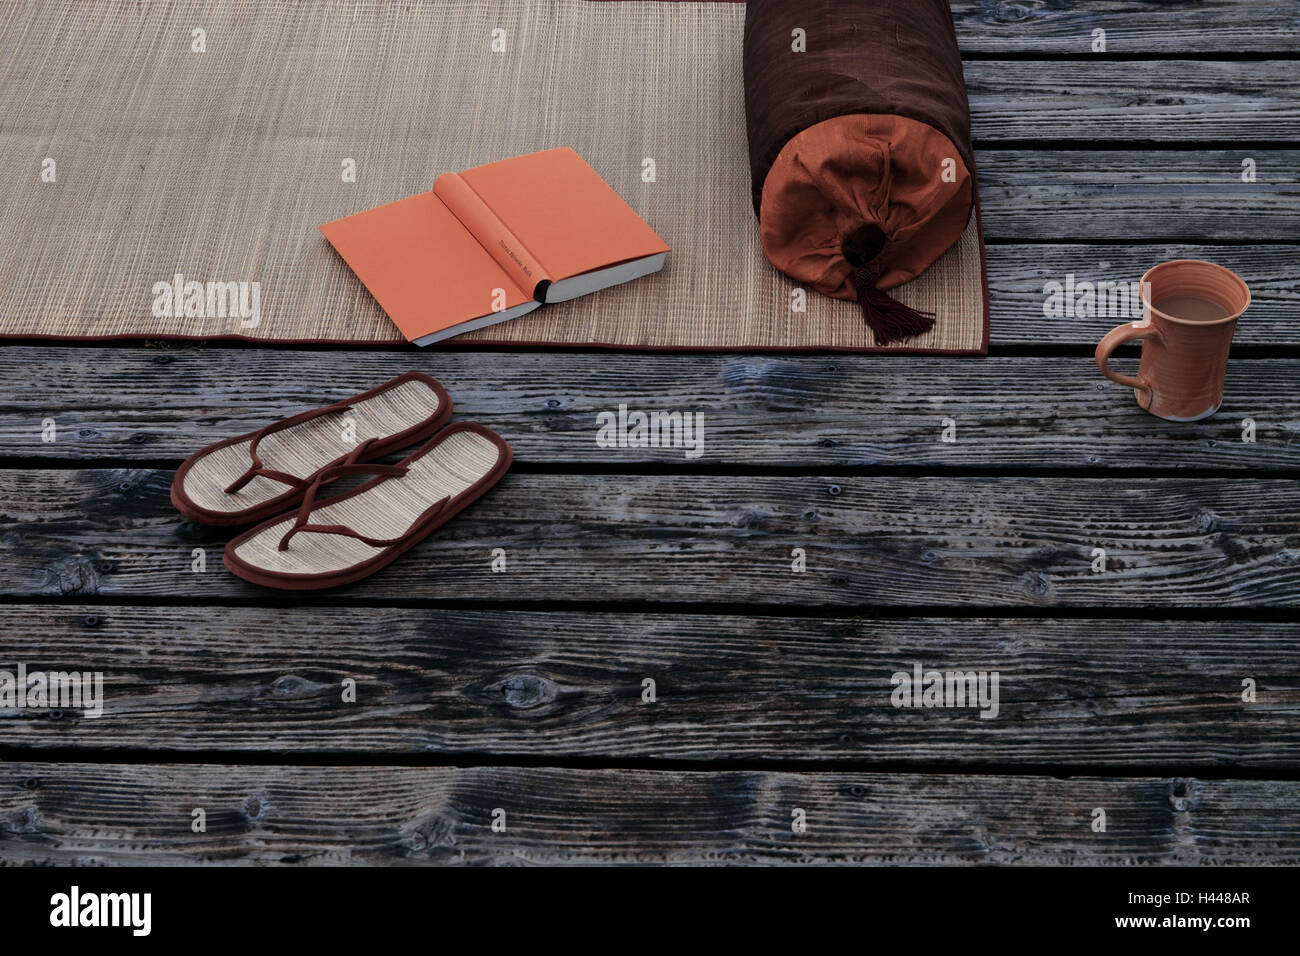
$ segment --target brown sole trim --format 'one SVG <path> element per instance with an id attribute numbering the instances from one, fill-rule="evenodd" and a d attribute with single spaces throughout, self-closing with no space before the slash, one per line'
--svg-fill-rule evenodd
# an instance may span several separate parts
<path id="1" fill-rule="evenodd" d="M 302 500 L 306 490 L 290 490 L 253 508 L 227 513 L 211 512 L 195 504 L 183 490 L 184 477 L 195 462 L 204 455 L 219 448 L 245 440 L 256 432 L 249 432 L 204 446 L 184 461 L 175 474 L 169 492 L 171 503 L 182 516 L 195 523 L 218 527 L 241 526 L 259 522 L 282 513 Z M 352 402 L 364 400 L 407 381 L 420 380 L 434 391 L 439 400 L 438 413 L 372 446 L 371 452 L 358 460 L 367 463 L 376 461 L 398 450 L 427 439 L 444 426 L 453 413 L 453 402 L 446 390 L 439 382 L 423 372 L 413 371 L 397 376 L 348 400 Z M 343 461 L 343 456 L 325 466 Z"/>
<path id="2" fill-rule="evenodd" d="M 501 452 L 497 462 L 491 470 L 448 504 L 433 522 L 412 537 L 353 567 L 341 571 L 316 574 L 295 574 L 266 572 L 238 558 L 234 551 L 247 539 L 284 520 L 285 514 L 280 514 L 243 533 L 228 543 L 223 553 L 223 563 L 230 572 L 247 581 L 264 587 L 287 590 L 316 590 L 340 586 L 361 580 L 383 569 L 424 540 L 480 498 L 499 482 L 514 460 L 511 446 L 501 436 L 481 425 L 471 422 L 458 422 L 446 427 L 400 464 L 417 458 L 436 447 L 446 436 L 462 431 L 472 431 L 490 440 Z M 388 478 L 379 477 L 367 481 L 350 492 L 331 498 L 329 502 L 342 501 L 364 492 Z"/>

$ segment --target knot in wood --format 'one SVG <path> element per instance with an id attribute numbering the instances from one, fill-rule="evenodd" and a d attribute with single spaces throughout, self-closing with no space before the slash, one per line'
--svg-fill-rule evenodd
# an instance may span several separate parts
<path id="1" fill-rule="evenodd" d="M 527 674 L 520 674 L 508 677 L 496 683 L 491 689 L 495 692 L 510 706 L 517 709 L 529 709 L 553 702 L 557 695 L 557 686 L 548 679 L 537 675 Z"/>

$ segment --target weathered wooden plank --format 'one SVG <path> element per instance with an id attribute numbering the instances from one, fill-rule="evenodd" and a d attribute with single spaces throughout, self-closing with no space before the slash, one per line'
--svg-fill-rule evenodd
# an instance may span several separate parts
<path id="1" fill-rule="evenodd" d="M 1135 864 L 1294 864 L 1300 861 L 1300 783 L 1180 778 L 1070 778 L 828 773 L 678 772 L 500 768 L 288 767 L 11 763 L 0 791 L 0 860 L 10 864 L 203 863 L 311 864 L 794 863 L 1118 865 Z M 1091 824 L 1096 807 L 1107 813 L 1106 832 L 1094 834 Z M 800 808 L 807 818 L 806 832 L 792 833 L 792 814 Z M 206 832 L 194 833 L 193 810 L 204 809 Z M 504 810 L 505 832 L 491 828 Z"/>
<path id="2" fill-rule="evenodd" d="M 1295 606 L 1300 603 L 1300 487 L 1290 481 L 1245 479 L 1121 479 L 658 475 L 644 476 L 516 473 L 431 539 L 379 574 L 330 597 L 469 599 L 485 601 L 720 602 L 842 606 Z M 218 553 L 228 534 L 182 521 L 168 503 L 169 471 L 103 469 L 0 471 L 0 594 L 262 597 L 272 593 L 239 580 L 218 567 Z M 501 547 L 510 557 L 506 573 L 491 572 L 491 553 Z M 208 549 L 208 571 L 192 571 L 192 550 Z M 1107 571 L 1093 571 L 1096 548 L 1106 550 Z M 796 549 L 804 549 L 807 571 L 792 571 Z"/>
<path id="3" fill-rule="evenodd" d="M 1300 767 L 1300 623 L 1111 620 L 798 618 L 546 612 L 316 608 L 121 607 L 99 606 L 8 606 L 0 646 L 0 668 L 103 673 L 97 718 L 76 707 L 0 710 L 0 734 L 13 754 L 50 749 L 225 751 L 331 754 L 490 754 L 495 756 L 728 760 L 870 761 L 901 765 L 1057 767 Z M 918 710 L 893 705 L 894 674 L 925 670 L 997 673 L 996 710 L 989 682 L 985 706 Z M 1241 701 L 1245 679 L 1256 682 L 1254 700 Z M 347 679 L 356 682 L 355 703 L 342 700 Z M 646 679 L 654 681 L 654 702 L 643 700 Z"/>
<path id="4" fill-rule="evenodd" d="M 1108 0 L 1053 0 L 1049 3 L 1013 2 L 1006 0 L 953 0 L 952 11 L 962 51 L 985 53 L 1039 53 L 1105 55 L 1145 53 L 1169 54 L 1250 52 L 1293 54 L 1300 51 L 1300 14 L 1292 0 Z M 1106 54 L 1094 54 L 1093 30 L 1105 30 Z"/>
<path id="5" fill-rule="evenodd" d="M 1092 346 L 1118 322 L 1114 317 L 1096 316 L 1055 317 L 1044 314 L 1049 281 L 1064 284 L 1072 273 L 1077 281 L 1135 282 L 1156 263 L 1182 258 L 1203 259 L 1218 263 L 1240 274 L 1251 287 L 1252 303 L 1237 327 L 1234 341 L 1237 346 L 1300 345 L 1300 247 L 1281 245 L 1217 246 L 1209 245 L 1163 244 L 1132 245 L 990 244 L 986 248 L 990 293 L 990 330 L 994 353 L 1002 345 L 1046 345 Z M 1121 228 L 1128 229 L 1131 220 L 1125 219 Z"/>
<path id="6" fill-rule="evenodd" d="M 1138 140 L 1155 142 L 1220 140 L 1244 143 L 1295 139 L 1300 118 L 1300 71 L 1293 60 L 1252 61 L 1206 60 L 1100 61 L 1055 61 L 1047 68 L 1039 61 L 968 61 L 963 65 L 970 104 L 973 139 L 978 143 L 1035 139 L 1058 140 Z"/>
<path id="7" fill-rule="evenodd" d="M 1108 150 L 1092 151 L 984 150 L 976 154 L 986 237 L 991 240 L 1083 241 L 1120 239 L 1127 243 L 1150 241 L 1203 243 L 1216 241 L 1293 242 L 1300 236 L 1300 150 Z M 1254 160 L 1255 182 L 1242 182 L 1246 160 Z"/>
<path id="8" fill-rule="evenodd" d="M 665 462 L 683 465 L 845 465 L 1014 467 L 1019 469 L 1132 467 L 1239 468 L 1255 472 L 1300 468 L 1300 359 L 1242 360 L 1231 364 L 1225 405 L 1217 416 L 1199 423 L 1167 423 L 1141 412 L 1127 390 L 1104 380 L 1089 357 L 956 361 L 946 357 L 793 356 L 426 351 L 161 350 L 40 346 L 6 348 L 0 387 L 0 455 L 78 460 L 99 457 L 178 461 L 214 440 L 252 430 L 278 418 L 347 397 L 413 368 L 427 371 L 448 386 L 460 417 L 485 423 L 507 437 L 523 463 L 597 463 Z M 676 411 L 704 416 L 704 443 L 700 457 L 688 460 L 682 448 L 603 447 L 597 443 L 602 415 L 622 406 L 649 411 Z M 944 418 L 958 422 L 959 441 L 941 441 Z M 1255 421 L 1254 443 L 1242 442 L 1244 419 Z M 53 443 L 44 423 L 51 418 L 57 426 Z"/>

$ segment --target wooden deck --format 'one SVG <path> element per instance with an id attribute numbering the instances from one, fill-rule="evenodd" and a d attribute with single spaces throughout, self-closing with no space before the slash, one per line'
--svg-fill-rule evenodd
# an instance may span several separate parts
<path id="1" fill-rule="evenodd" d="M 953 3 L 968 72 L 988 247 L 992 324 L 989 358 L 316 348 L 17 342 L 0 345 L 0 666 L 105 672 L 105 714 L 0 710 L 0 863 L 275 863 L 732 862 L 1140 864 L 1300 863 L 1300 132 L 1300 1 Z M 198 446 L 355 392 L 412 368 L 441 379 L 462 418 L 495 428 L 516 448 L 516 467 L 488 498 L 382 574 L 339 591 L 295 595 L 256 589 L 220 568 L 226 534 L 182 521 L 167 501 L 172 469 Z M 1175 425 L 1151 418 L 1095 370 L 1091 347 L 1116 318 L 1045 319 L 1043 283 L 1067 276 L 1136 280 L 1150 264 L 1176 257 L 1210 258 L 1240 272 L 1255 298 L 1238 331 L 1223 410 L 1209 421 Z M 895 709 L 890 676 L 914 666 L 999 672 L 1000 711 Z M 705 452 L 597 447 L 596 414 L 619 406 L 703 413 Z M 1107 53 L 1089 52 L 1094 28 L 1106 30 Z M 206 809 L 207 832 L 191 832 L 193 808 Z M 57 422 L 57 442 L 41 442 L 43 420 Z M 807 572 L 791 572 L 793 549 L 805 550 Z M 506 550 L 507 571 L 490 571 L 495 548 Z M 1243 159 L 1255 160 L 1257 181 L 1241 182 Z M 795 809 L 806 811 L 807 832 L 791 832 Z"/>

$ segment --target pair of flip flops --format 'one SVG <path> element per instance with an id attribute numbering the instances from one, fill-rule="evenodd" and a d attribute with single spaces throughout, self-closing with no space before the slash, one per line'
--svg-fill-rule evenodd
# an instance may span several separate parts
<path id="1" fill-rule="evenodd" d="M 227 544 L 224 565 L 237 576 L 264 586 L 289 589 L 318 589 L 354 582 L 380 570 L 434 532 L 497 483 L 513 461 L 510 446 L 497 434 L 474 422 L 447 424 L 453 404 L 443 386 L 427 375 L 412 371 L 349 399 L 298 414 L 251 432 L 206 446 L 185 461 L 176 474 L 171 489 L 172 504 L 190 521 L 221 526 L 256 524 Z M 369 479 L 351 491 L 331 497 L 321 496 L 322 489 L 344 477 L 370 475 Z M 381 464 L 378 459 L 423 440 L 418 449 L 394 465 Z"/>

